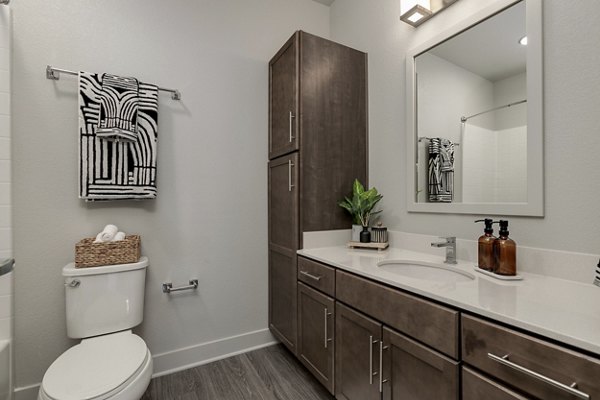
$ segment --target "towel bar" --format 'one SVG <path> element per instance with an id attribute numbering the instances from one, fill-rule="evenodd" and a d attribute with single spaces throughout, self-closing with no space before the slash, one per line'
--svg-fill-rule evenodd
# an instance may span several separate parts
<path id="1" fill-rule="evenodd" d="M 64 73 L 70 75 L 78 75 L 78 72 L 54 67 L 47 65 L 46 70 L 46 78 L 50 80 L 59 80 L 60 76 L 60 73 Z M 178 89 L 173 89 L 158 87 L 158 90 L 167 92 L 171 93 L 171 98 L 174 100 L 181 100 L 181 94 Z"/>
<path id="2" fill-rule="evenodd" d="M 187 290 L 196 290 L 198 287 L 198 279 L 193 279 L 189 281 L 189 285 L 178 287 L 173 288 L 173 284 L 171 282 L 162 284 L 162 289 L 163 293 L 168 293 Z"/>

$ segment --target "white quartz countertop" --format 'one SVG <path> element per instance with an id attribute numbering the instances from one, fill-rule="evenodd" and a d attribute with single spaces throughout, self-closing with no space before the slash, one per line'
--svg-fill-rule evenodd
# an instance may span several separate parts
<path id="1" fill-rule="evenodd" d="M 520 273 L 525 279 L 521 281 L 502 281 L 475 272 L 473 263 L 460 261 L 456 266 L 450 266 L 472 274 L 476 277 L 471 281 L 451 283 L 413 278 L 387 271 L 377 266 L 380 261 L 389 260 L 412 260 L 443 264 L 443 257 L 396 248 L 391 248 L 385 251 L 362 250 L 350 249 L 344 246 L 329 247 L 299 250 L 300 255 L 419 295 L 547 337 L 600 355 L 600 287 L 568 280 L 528 273 Z"/>

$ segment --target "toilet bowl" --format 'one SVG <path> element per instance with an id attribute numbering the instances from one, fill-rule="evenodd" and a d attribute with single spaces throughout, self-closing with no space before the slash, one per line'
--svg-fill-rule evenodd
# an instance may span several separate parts
<path id="1" fill-rule="evenodd" d="M 83 340 L 81 343 L 71 348 L 61 355 L 50 367 L 45 374 L 39 391 L 38 400 L 139 400 L 148 386 L 152 376 L 152 356 L 145 343 L 141 338 L 130 331 L 126 331 Z"/>
<path id="2" fill-rule="evenodd" d="M 72 263 L 64 267 L 67 333 L 70 338 L 82 339 L 80 343 L 67 350 L 53 362 L 45 374 L 38 395 L 38 400 L 139 400 L 143 395 L 151 379 L 153 363 L 150 351 L 142 338 L 132 333 L 131 329 L 141 323 L 143 316 L 146 268 L 148 264 L 147 258 L 143 257 L 136 263 L 86 268 L 77 268 Z"/>

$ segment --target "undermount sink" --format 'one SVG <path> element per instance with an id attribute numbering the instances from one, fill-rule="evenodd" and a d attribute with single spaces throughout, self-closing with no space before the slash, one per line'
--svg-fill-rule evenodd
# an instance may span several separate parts
<path id="1" fill-rule="evenodd" d="M 445 282 L 465 282 L 474 280 L 476 278 L 473 274 L 448 266 L 433 263 L 410 260 L 386 260 L 378 263 L 377 266 L 386 271 L 412 278 L 430 281 Z"/>

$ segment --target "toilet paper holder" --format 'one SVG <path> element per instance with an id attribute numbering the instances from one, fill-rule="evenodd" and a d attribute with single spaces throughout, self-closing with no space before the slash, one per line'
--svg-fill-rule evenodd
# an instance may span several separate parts
<path id="1" fill-rule="evenodd" d="M 173 287 L 173 285 L 171 282 L 165 283 L 162 284 L 162 289 L 163 293 L 170 293 L 179 291 L 190 290 L 196 290 L 198 287 L 198 279 L 193 279 L 191 280 L 190 280 L 188 285 L 177 287 Z"/>

